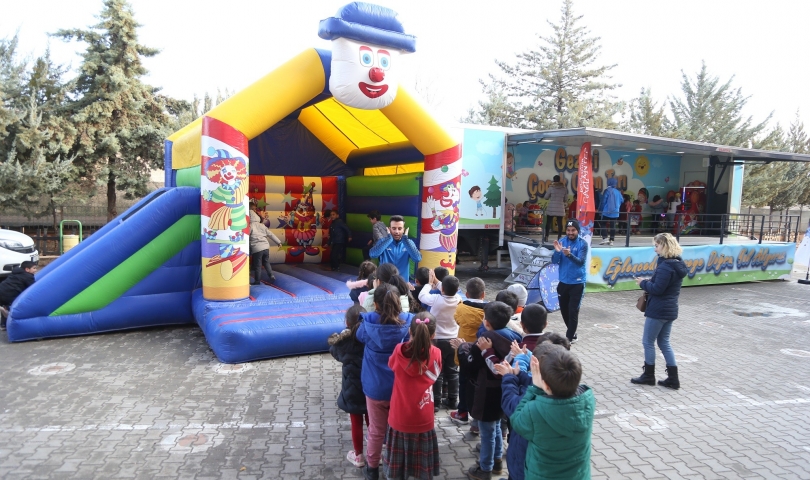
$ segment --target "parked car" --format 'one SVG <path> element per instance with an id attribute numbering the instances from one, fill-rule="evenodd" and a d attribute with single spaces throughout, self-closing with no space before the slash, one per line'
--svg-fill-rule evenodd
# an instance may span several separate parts
<path id="1" fill-rule="evenodd" d="M 25 261 L 31 261 L 38 262 L 39 258 L 39 253 L 36 248 L 34 241 L 30 236 L 13 230 L 0 229 L 0 280 L 5 279 L 11 272 L 13 268 L 18 266 Z"/>

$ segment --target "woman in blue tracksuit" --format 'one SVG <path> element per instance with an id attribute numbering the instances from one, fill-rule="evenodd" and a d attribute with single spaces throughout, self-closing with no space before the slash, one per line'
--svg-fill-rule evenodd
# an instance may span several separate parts
<path id="1" fill-rule="evenodd" d="M 655 236 L 653 240 L 655 251 L 659 256 L 657 266 L 651 278 L 646 280 L 636 276 L 636 282 L 648 295 L 647 305 L 645 313 L 646 318 L 642 342 L 645 354 L 644 373 L 639 377 L 630 379 L 633 384 L 655 385 L 655 346 L 656 340 L 665 359 L 668 378 L 658 382 L 659 385 L 674 389 L 680 388 L 675 354 L 670 345 L 670 335 L 673 322 L 678 316 L 678 300 L 683 278 L 687 275 L 687 268 L 681 257 L 682 250 L 675 237 L 668 233 L 663 233 Z"/>

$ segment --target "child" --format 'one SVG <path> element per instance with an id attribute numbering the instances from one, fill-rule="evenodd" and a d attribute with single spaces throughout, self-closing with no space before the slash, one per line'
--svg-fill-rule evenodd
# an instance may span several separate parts
<path id="1" fill-rule="evenodd" d="M 502 457 L 503 449 L 501 427 L 501 377 L 494 371 L 494 365 L 501 362 L 510 352 L 510 340 L 496 332 L 504 331 L 513 312 L 511 307 L 500 301 L 494 301 L 484 306 L 484 325 L 487 331 L 474 343 L 462 344 L 459 348 L 459 361 L 469 367 L 469 371 L 474 374 L 475 394 L 471 414 L 478 422 L 481 440 L 481 446 L 478 466 L 472 467 L 466 474 L 472 480 L 491 479 L 493 473 L 500 473 L 502 469 Z"/>
<path id="2" fill-rule="evenodd" d="M 630 200 L 630 196 L 628 194 L 624 194 L 622 203 L 619 210 L 620 214 L 619 218 L 618 227 L 621 233 L 626 233 L 626 231 L 629 227 L 629 213 L 632 207 L 632 204 Z"/>
<path id="3" fill-rule="evenodd" d="M 350 414 L 353 448 L 348 452 L 347 458 L 355 467 L 363 467 L 365 463 L 363 457 L 363 419 L 367 425 L 369 423 L 365 398 L 361 381 L 361 375 L 364 352 L 364 345 L 357 340 L 356 333 L 360 324 L 360 314 L 364 312 L 361 306 L 357 304 L 348 309 L 345 316 L 346 329 L 339 333 L 333 333 L 329 338 L 330 352 L 335 359 L 342 363 L 342 384 L 340 393 L 337 399 L 338 408 Z"/>
<path id="4" fill-rule="evenodd" d="M 476 276 L 466 282 L 466 292 L 467 300 L 458 305 L 454 317 L 456 322 L 459 326 L 458 339 L 452 342 L 453 347 L 457 348 L 462 342 L 475 342 L 477 338 L 477 330 L 483 324 L 485 300 L 485 282 Z M 449 414 L 452 422 L 459 424 L 465 424 L 469 422 L 468 409 L 472 404 L 474 392 L 473 385 L 469 382 L 470 378 L 466 368 L 459 367 L 459 395 L 458 410 Z M 471 427 L 471 433 L 477 434 L 479 430 L 475 422 Z"/>
<path id="5" fill-rule="evenodd" d="M 518 342 L 522 341 L 523 333 L 524 333 L 520 325 L 519 316 L 513 315 L 508 322 L 505 328 L 498 332 L 500 335 L 507 337 L 510 341 L 514 340 Z M 513 311 L 517 308 L 519 301 L 515 294 L 506 290 L 500 290 L 496 296 L 495 301 L 503 302 L 510 307 Z M 478 330 L 478 335 L 479 337 L 487 331 L 483 323 Z"/>
<path id="6" fill-rule="evenodd" d="M 531 353 L 518 355 L 511 367 L 507 361 L 496 365 L 496 369 L 502 377 L 502 398 L 501 405 L 505 415 L 511 416 L 531 383 L 532 379 L 529 369 Z M 527 440 L 513 431 L 509 438 L 509 447 L 507 451 L 507 465 L 510 480 L 523 480 L 525 476 L 525 461 L 528 444 Z M 547 342 L 535 351 L 541 356 L 549 351 L 560 347 Z"/>
<path id="7" fill-rule="evenodd" d="M 516 295 L 518 301 L 517 306 L 515 309 L 515 314 L 519 314 L 522 312 L 527 301 L 528 293 L 526 289 L 523 285 L 518 283 L 515 283 L 508 286 L 506 290 Z"/>
<path id="8" fill-rule="evenodd" d="M 379 464 L 383 441 L 387 426 L 394 379 L 394 374 L 388 365 L 389 358 L 398 344 L 408 339 L 410 324 L 413 318 L 412 314 L 402 312 L 399 291 L 391 284 L 379 284 L 375 289 L 373 299 L 374 311 L 361 314 L 363 320 L 357 330 L 356 338 L 366 346 L 363 357 L 361 377 L 363 391 L 366 397 L 366 402 L 369 419 L 365 465 L 363 472 L 365 479 L 374 480 L 379 479 Z"/>
<path id="9" fill-rule="evenodd" d="M 455 350 L 451 345 L 449 341 L 458 337 L 459 327 L 454 318 L 457 307 L 461 301 L 461 297 L 457 294 L 460 281 L 454 276 L 446 275 L 439 285 L 439 282 L 432 271 L 429 282 L 432 289 L 439 289 L 441 293 L 433 294 L 423 289 L 419 296 L 419 301 L 430 307 L 430 312 L 436 319 L 436 338 L 434 344 L 441 352 L 443 368 L 441 373 L 433 388 L 434 397 L 438 400 L 442 400 L 443 382 L 447 383 L 446 400 L 444 404 L 451 409 L 455 409 L 458 402 L 458 392 L 459 388 L 458 369 L 455 360 Z"/>
<path id="10" fill-rule="evenodd" d="M 409 329 L 410 341 L 397 345 L 387 364 L 394 373 L 394 382 L 390 405 L 389 426 L 386 436 L 385 474 L 388 479 L 406 479 L 412 476 L 417 479 L 431 479 L 440 473 L 438 442 L 434 427 L 434 397 L 431 390 L 442 369 L 442 352 L 430 343 L 436 332 L 436 320 L 429 312 L 421 312 L 414 317 Z"/>
<path id="11" fill-rule="evenodd" d="M 579 384 L 582 373 L 581 364 L 574 354 L 560 348 L 556 348 L 544 354 L 540 350 L 540 345 L 531 361 L 532 383 L 509 419 L 515 431 L 529 442 L 525 472 L 527 477 L 540 478 L 590 479 L 590 451 L 595 405 L 594 393 L 588 386 Z"/>
<path id="12" fill-rule="evenodd" d="M 407 282 L 400 276 L 397 267 L 390 263 L 381 263 L 376 271 L 376 284 L 372 285 L 372 289 L 368 291 L 368 294 L 362 304 L 368 313 L 375 311 L 373 303 L 373 292 L 377 285 L 382 284 L 387 284 L 396 286 L 400 293 L 402 311 L 406 312 L 410 311 L 411 305 L 415 305 L 415 300 L 411 297 Z"/>
<path id="13" fill-rule="evenodd" d="M 277 236 L 263 224 L 255 203 L 250 203 L 250 229 L 249 244 L 251 264 L 251 271 L 254 275 L 254 280 L 252 285 L 261 285 L 261 269 L 264 268 L 271 281 L 276 281 L 271 267 L 269 251 L 271 241 L 278 245 L 282 243 Z"/>
<path id="14" fill-rule="evenodd" d="M 521 326 L 524 332 L 524 336 L 520 344 L 521 347 L 525 347 L 530 351 L 534 349 L 538 343 L 542 343 L 546 337 L 543 332 L 547 325 L 547 318 L 548 312 L 541 304 L 532 304 L 525 307 L 521 315 L 520 320 Z"/>
<path id="15" fill-rule="evenodd" d="M 430 276 L 430 269 L 426 267 L 420 267 L 415 270 L 415 287 L 412 294 L 417 300 L 419 297 L 419 295 L 424 287 L 429 284 Z M 428 310 L 428 307 L 420 303 L 423 310 Z"/>
<path id="16" fill-rule="evenodd" d="M 7 319 L 11 305 L 22 292 L 35 282 L 35 274 L 38 268 L 36 263 L 32 261 L 23 261 L 19 267 L 14 267 L 11 274 L 0 284 L 0 329 L 5 330 Z"/>
<path id="17" fill-rule="evenodd" d="M 376 270 L 376 265 L 370 261 L 363 261 L 360 265 L 357 280 L 355 281 L 348 280 L 345 285 L 351 290 L 349 295 L 355 304 L 359 304 L 359 297 L 362 292 L 368 291 L 371 287 L 369 287 L 368 282 L 369 275 L 373 274 Z"/>
<path id="18" fill-rule="evenodd" d="M 642 207 L 639 200 L 634 200 L 633 205 L 631 208 L 630 220 L 631 232 L 633 234 L 639 234 L 639 230 L 641 222 L 641 217 Z"/>
<path id="19" fill-rule="evenodd" d="M 368 277 L 366 283 L 366 290 L 361 292 L 358 297 L 358 301 L 361 306 L 367 305 L 366 304 L 367 299 L 370 295 L 372 299 L 371 301 L 373 305 L 373 294 L 374 288 L 377 280 L 376 273 L 371 273 Z"/>
<path id="20" fill-rule="evenodd" d="M 351 231 L 339 216 L 338 210 L 332 210 L 326 212 L 331 220 L 329 227 L 329 236 L 328 243 L 331 247 L 330 258 L 331 271 L 338 271 L 341 264 L 345 257 L 347 243 L 351 242 Z"/>

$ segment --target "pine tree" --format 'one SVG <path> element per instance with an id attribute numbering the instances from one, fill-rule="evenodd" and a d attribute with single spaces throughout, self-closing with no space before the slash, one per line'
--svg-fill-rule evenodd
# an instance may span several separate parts
<path id="1" fill-rule="evenodd" d="M 502 83 L 490 76 L 491 82 L 487 84 L 483 82 L 484 91 L 487 96 L 486 100 L 478 102 L 478 109 L 470 109 L 466 117 L 462 118 L 460 122 L 474 124 L 505 127 L 513 127 L 521 124 L 522 115 L 519 109 L 514 106 L 503 91 L 503 87 Z"/>
<path id="2" fill-rule="evenodd" d="M 497 207 L 501 206 L 501 201 L 502 193 L 497 181 L 495 177 L 492 176 L 484 196 L 485 200 L 483 203 L 487 206 L 493 208 L 493 217 L 491 218 L 496 218 L 497 212 Z"/>
<path id="3" fill-rule="evenodd" d="M 800 113 L 797 109 L 794 119 L 789 128 L 786 141 L 788 150 L 787 151 L 800 154 L 810 154 L 810 139 L 804 129 L 804 125 L 800 118 Z"/>
<path id="4" fill-rule="evenodd" d="M 599 37 L 590 37 L 590 32 L 580 24 L 583 17 L 574 15 L 572 0 L 563 0 L 559 24 L 548 22 L 553 33 L 545 37 L 538 35 L 541 42 L 537 48 L 517 55 L 517 61 L 513 64 L 501 61 L 495 61 L 504 75 L 503 86 L 509 103 L 520 112 L 520 121 L 515 126 L 537 129 L 552 129 L 585 126 L 616 128 L 617 124 L 612 118 L 623 107 L 609 92 L 619 86 L 608 81 L 607 73 L 616 65 L 596 66 L 600 50 Z M 497 89 L 500 85 L 491 81 L 484 88 Z"/>
<path id="5" fill-rule="evenodd" d="M 650 89 L 641 88 L 640 96 L 631 101 L 629 107 L 629 118 L 624 127 L 629 131 L 633 133 L 663 137 L 669 136 L 672 127 L 665 113 L 665 104 L 659 105 L 653 98 Z"/>
<path id="6" fill-rule="evenodd" d="M 719 79 L 710 75 L 704 61 L 700 70 L 692 81 L 683 71 L 681 85 L 683 97 L 669 101 L 674 121 L 673 137 L 688 140 L 734 146 L 750 147 L 753 139 L 763 131 L 771 117 L 770 114 L 762 123 L 754 124 L 751 116 L 743 118 L 742 111 L 749 98 L 743 95 L 741 89 L 734 90 L 731 85 L 733 77 L 721 85 Z"/>
<path id="7" fill-rule="evenodd" d="M 105 0 L 98 23 L 86 29 L 60 30 L 54 35 L 67 41 L 74 40 L 88 44 L 75 83 L 74 99 L 70 106 L 72 118 L 78 130 L 78 139 L 74 147 L 77 167 L 83 177 L 95 180 L 96 185 L 106 185 L 108 221 L 117 216 L 116 191 L 122 191 L 130 198 L 146 194 L 151 170 L 163 167 L 163 140 L 169 132 L 170 120 L 166 114 L 163 99 L 156 94 L 158 90 L 140 81 L 147 72 L 142 63 L 143 58 L 154 56 L 159 51 L 139 44 L 137 37 L 137 24 L 131 6 L 124 0 Z"/>

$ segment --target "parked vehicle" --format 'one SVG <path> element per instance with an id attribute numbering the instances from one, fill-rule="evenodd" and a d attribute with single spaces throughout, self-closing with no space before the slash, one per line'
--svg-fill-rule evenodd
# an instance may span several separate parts
<path id="1" fill-rule="evenodd" d="M 25 261 L 31 261 L 38 262 L 39 258 L 39 253 L 36 248 L 34 240 L 28 235 L 12 230 L 0 229 L 0 279 L 5 279 L 11 272 L 13 268 L 18 266 Z"/>

